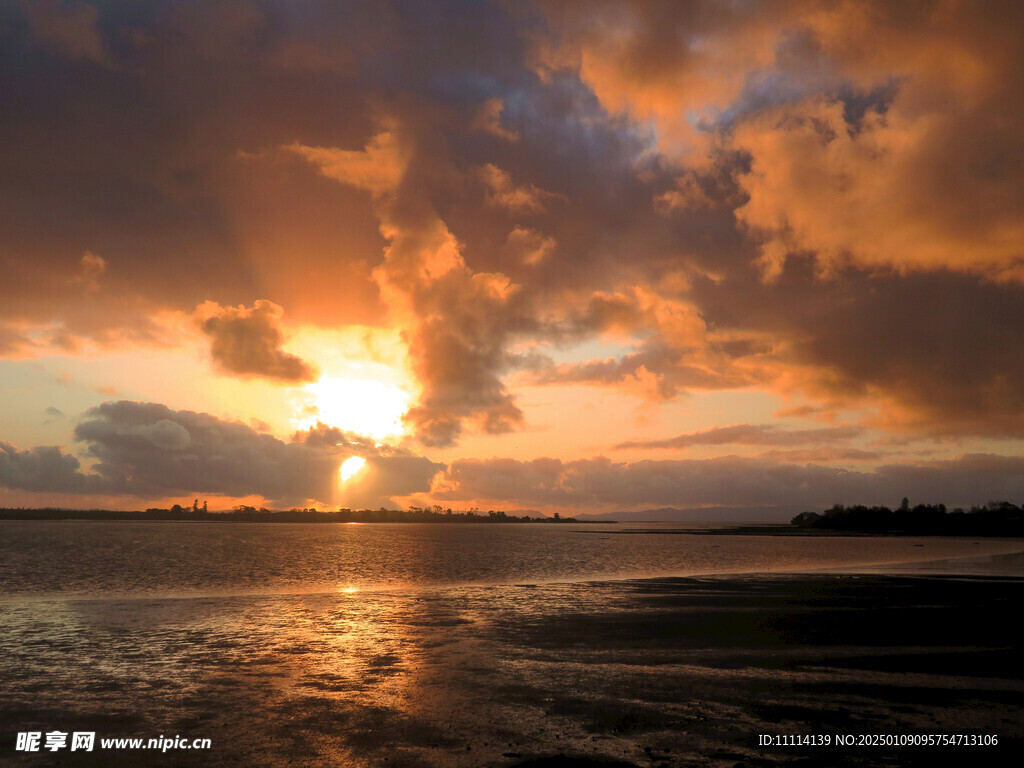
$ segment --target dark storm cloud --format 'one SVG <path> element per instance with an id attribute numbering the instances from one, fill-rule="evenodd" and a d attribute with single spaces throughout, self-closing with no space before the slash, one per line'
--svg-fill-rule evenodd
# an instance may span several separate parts
<path id="1" fill-rule="evenodd" d="M 505 348 L 564 292 L 609 287 L 620 270 L 622 244 L 643 251 L 637 232 L 667 247 L 671 224 L 651 209 L 652 192 L 635 175 L 634 162 L 650 143 L 623 120 L 609 120 L 588 90 L 570 75 L 542 82 L 526 63 L 525 31 L 542 21 L 526 9 L 511 17 L 499 3 L 304 4 L 301 10 L 285 2 L 79 4 L 47 8 L 47 20 L 10 7 L 3 16 L 4 104 L 0 127 L 10 161 L 0 187 L 5 246 L 0 253 L 16 276 L 2 306 L 10 349 L 20 337 L 17 322 L 59 328 L 64 337 L 120 338 L 117 328 L 144 342 L 147 316 L 164 307 L 186 310 L 205 300 L 247 307 L 261 295 L 286 308 L 290 322 L 380 322 L 384 313 L 405 331 L 425 393 L 409 417 L 427 444 L 450 444 L 467 424 L 491 433 L 515 428 L 522 417 L 501 379 L 512 363 Z M 292 148 L 368 154 L 383 122 L 403 137 L 402 188 L 380 234 L 380 191 L 362 177 L 343 187 L 298 169 Z M 444 248 L 456 248 L 466 265 L 426 284 L 418 269 Z M 220 354 L 230 370 L 252 370 L 251 362 Z M 104 259 L 90 262 L 88 280 L 78 274 L 86 251 Z"/>
<path id="2" fill-rule="evenodd" d="M 249 306 L 260 296 L 284 307 L 293 322 L 394 324 L 403 332 L 422 394 L 407 420 L 426 444 L 449 445 L 467 428 L 500 434 L 524 422 L 506 377 L 524 362 L 508 351 L 519 342 L 569 344 L 611 333 L 626 351 L 621 357 L 531 370 L 535 382 L 638 386 L 649 397 L 672 398 L 686 390 L 758 386 L 877 411 L 874 426 L 969 435 L 1024 435 L 1020 361 L 1012 340 L 1023 331 L 1022 258 L 1024 181 L 1021 4 L 777 2 L 415 3 L 89 3 L 10 3 L 0 6 L 0 153 L 0 355 L 24 354 L 34 345 L 74 347 L 77 337 L 144 342 L 160 337 L 149 318 L 161 308 L 189 311 L 202 301 Z M 272 331 L 246 353 L 221 327 L 222 361 L 231 369 L 302 379 L 302 363 L 283 357 Z"/>
<path id="3" fill-rule="evenodd" d="M 259 495 L 286 503 L 311 498 L 324 498 L 330 491 L 329 484 L 337 471 L 338 459 L 330 449 L 317 450 L 301 444 L 287 443 L 237 422 L 225 422 L 207 414 L 172 410 L 160 404 L 122 401 L 107 403 L 91 410 L 75 429 L 75 440 L 85 443 L 89 457 L 98 460 L 93 470 L 115 492 L 139 495 L 190 492 L 220 493 L 233 496 Z"/>
<path id="4" fill-rule="evenodd" d="M 0 486 L 17 490 L 64 493 L 102 493 L 106 486 L 105 481 L 99 476 L 80 473 L 80 461 L 56 446 L 42 446 L 22 451 L 9 443 L 0 441 Z"/>
<path id="5" fill-rule="evenodd" d="M 329 503 L 337 496 L 338 468 L 344 459 L 359 454 L 373 469 L 345 495 L 350 506 L 377 506 L 389 502 L 392 495 L 425 491 L 442 465 L 397 449 L 377 445 L 365 438 L 321 425 L 295 434 L 289 443 L 240 423 L 221 420 L 208 414 L 173 410 L 157 403 L 109 402 L 88 411 L 75 429 L 75 440 L 84 444 L 87 455 L 96 462 L 88 472 L 82 472 L 79 460 L 57 447 L 39 447 L 22 451 L 7 443 L 0 443 L 0 485 L 19 490 L 154 497 L 178 494 L 206 493 L 240 497 L 258 495 L 273 503 L 287 505 L 315 499 Z"/>
<path id="6" fill-rule="evenodd" d="M 702 445 L 724 445 L 731 444 L 777 446 L 787 446 L 819 444 L 851 439 L 861 434 L 863 430 L 857 427 L 848 426 L 798 430 L 788 430 L 772 425 L 739 424 L 725 427 L 718 427 L 686 434 L 663 440 L 630 441 L 617 444 L 615 449 L 640 448 L 684 448 Z"/>
<path id="7" fill-rule="evenodd" d="M 425 393 L 409 417 L 428 444 L 453 443 L 466 422 L 491 433 L 515 427 L 522 418 L 500 378 L 514 363 L 505 349 L 519 334 L 539 332 L 536 316 L 616 285 L 623 276 L 640 281 L 660 271 L 682 234 L 703 231 L 706 226 L 681 214 L 673 222 L 654 209 L 655 196 L 676 189 L 672 173 L 651 159 L 640 181 L 637 162 L 651 145 L 650 133 L 605 114 L 594 95 L 572 75 L 556 74 L 544 82 L 529 68 L 525 38 L 543 19 L 521 8 L 512 19 L 499 4 L 407 4 L 343 7 L 311 3 L 300 14 L 289 3 L 253 3 L 211 6 L 202 3 L 47 6 L 47 20 L 10 11 L 4 27 L 11 63 L 2 121 L 12 150 L 6 254 L 17 261 L 19 290 L 3 305 L 11 320 L 62 323 L 69 339 L 80 333 L 105 340 L 104 326 L 145 329 L 144 316 L 162 306 L 184 309 L 208 298 L 225 306 L 266 296 L 286 308 L 291 321 L 380 320 L 382 302 L 407 333 Z M 390 243 L 384 266 L 371 278 L 386 243 L 358 190 L 375 190 L 362 178 L 354 191 L 300 172 L 274 147 L 326 148 L 345 153 L 368 151 L 382 118 L 397 122 L 407 152 L 400 200 L 386 214 L 404 241 Z M 433 237 L 454 239 L 466 266 L 429 287 L 417 279 L 413 239 Z M 85 251 L 102 255 L 87 280 L 71 276 Z M 716 238 L 705 236 L 682 249 L 692 257 Z M 253 370 L 251 363 L 223 354 L 229 370 Z M 114 296 L 134 299 L 118 312 Z M 508 277 L 510 295 L 495 290 Z"/>
<path id="8" fill-rule="evenodd" d="M 907 412 L 891 416 L 923 431 L 1024 436 L 1024 360 L 1019 352 L 1019 339 L 1024 327 L 1024 288 L 1019 284 L 994 284 L 942 273 L 880 279 L 850 280 L 865 289 L 850 297 L 843 308 L 825 308 L 813 322 L 801 322 L 802 339 L 793 347 L 797 357 L 836 374 L 834 379 L 822 377 L 825 388 L 883 393 Z"/>
<path id="9" fill-rule="evenodd" d="M 659 505 L 682 506 L 721 505 L 802 504 L 813 510 L 837 503 L 894 504 L 905 495 L 917 501 L 960 505 L 983 504 L 993 499 L 1017 499 L 1024 495 L 1024 458 L 987 455 L 968 455 L 954 460 L 921 464 L 889 464 L 869 473 L 824 466 L 787 464 L 759 458 L 726 457 L 704 460 L 616 462 L 603 458 L 563 462 L 559 460 L 468 459 L 455 461 L 436 483 L 434 497 L 447 500 L 605 508 L 611 506 Z"/>
<path id="10" fill-rule="evenodd" d="M 22 0 L 20 7 L 35 39 L 42 46 L 59 56 L 74 59 L 86 59 L 101 63 L 105 61 L 104 46 L 96 24 L 99 15 L 96 6 L 83 2 L 62 2 L 58 0 Z"/>
<path id="11" fill-rule="evenodd" d="M 133 319 L 94 306 L 91 326 L 73 313 L 78 299 L 60 280 L 87 249 L 107 259 L 110 294 L 140 297 L 134 317 L 165 305 L 183 310 L 206 299 L 235 303 L 270 294 L 280 302 L 337 289 L 329 278 L 333 274 L 350 285 L 345 302 L 335 302 L 335 315 L 365 316 L 374 310 L 348 264 L 369 254 L 349 254 L 328 236 L 347 231 L 353 242 L 375 244 L 372 219 L 360 228 L 358 207 L 350 214 L 344 196 L 333 190 L 294 189 L 285 173 L 252 190 L 253 167 L 238 155 L 299 138 L 360 136 L 368 122 L 362 114 L 364 92 L 343 64 L 359 46 L 347 40 L 350 24 L 326 24 L 291 11 L 290 4 L 92 3 L 7 3 L 0 12 L 0 97 L 5 105 L 0 121 L 5 166 L 0 185 L 4 272 L 16 278 L 3 281 L 3 316 L 41 322 L 62 319 L 76 332 L 92 335 L 98 325 L 132 325 Z M 296 260 L 292 249 L 301 249 L 300 265 L 319 269 L 324 279 L 312 284 L 305 276 L 274 269 L 281 258 Z M 323 202 L 334 202 L 332 218 L 305 219 L 308 199 L 316 212 Z M 291 239 L 281 238 L 283 227 L 291 228 Z"/>
<path id="12" fill-rule="evenodd" d="M 257 300 L 251 309 L 244 307 L 221 307 L 209 302 L 198 309 L 197 315 L 203 332 L 211 339 L 211 355 L 216 365 L 226 372 L 244 375 L 254 375 L 285 381 L 309 381 L 316 378 L 317 372 L 311 365 L 281 349 L 284 339 L 279 323 L 283 309 L 269 301 Z"/>
<path id="13" fill-rule="evenodd" d="M 693 293 L 710 324 L 757 329 L 780 341 L 776 357 L 802 370 L 795 383 L 827 401 L 866 403 L 882 409 L 878 425 L 936 434 L 1024 436 L 1024 365 L 1017 342 L 1024 329 L 1024 288 L 1015 283 L 981 282 L 969 276 L 946 273 L 895 275 L 846 270 L 834 280 L 819 282 L 806 262 L 790 264 L 778 280 L 768 286 L 753 278 L 721 282 L 697 281 Z"/>

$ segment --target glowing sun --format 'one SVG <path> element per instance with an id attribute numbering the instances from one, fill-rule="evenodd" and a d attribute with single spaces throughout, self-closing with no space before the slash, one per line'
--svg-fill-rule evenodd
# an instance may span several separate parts
<path id="1" fill-rule="evenodd" d="M 357 456 L 352 456 L 343 462 L 340 467 L 339 472 L 340 477 L 343 482 L 347 481 L 355 475 L 365 466 L 366 462 L 364 458 Z"/>
<path id="2" fill-rule="evenodd" d="M 319 419 L 327 424 L 379 440 L 401 434 L 404 430 L 401 417 L 409 407 L 409 397 L 407 393 L 395 385 L 373 380 L 325 377 L 315 383 L 307 385 L 306 389 L 313 395 Z"/>

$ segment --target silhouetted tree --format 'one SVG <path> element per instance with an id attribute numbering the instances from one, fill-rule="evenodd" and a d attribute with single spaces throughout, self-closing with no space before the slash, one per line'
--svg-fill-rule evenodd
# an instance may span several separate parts
<path id="1" fill-rule="evenodd" d="M 791 521 L 793 525 L 802 526 L 806 527 L 811 525 L 822 517 L 821 514 L 811 511 L 805 511 L 794 517 Z"/>

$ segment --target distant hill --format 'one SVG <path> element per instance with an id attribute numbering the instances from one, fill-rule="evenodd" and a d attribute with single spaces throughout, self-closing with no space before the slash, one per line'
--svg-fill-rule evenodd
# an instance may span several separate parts
<path id="1" fill-rule="evenodd" d="M 806 508 L 802 506 L 785 505 L 781 506 L 675 508 L 667 507 L 637 511 L 623 511 L 593 514 L 588 513 L 572 515 L 578 522 L 599 522 L 615 520 L 621 522 L 691 522 L 788 523 L 797 514 Z"/>

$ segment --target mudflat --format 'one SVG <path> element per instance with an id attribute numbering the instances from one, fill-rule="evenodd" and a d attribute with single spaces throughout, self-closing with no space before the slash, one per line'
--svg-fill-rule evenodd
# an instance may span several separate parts
<path id="1" fill-rule="evenodd" d="M 83 601 L 3 604 L 2 762 L 13 765 L 410 766 L 771 766 L 1011 764 L 1024 746 L 1024 641 L 1010 626 L 1024 600 L 1024 580 L 996 577 L 801 574 L 726 576 L 367 593 Z M 96 731 L 94 751 L 16 752 L 17 731 Z M 210 748 L 157 750 L 101 747 L 101 737 L 209 737 Z M 996 737 L 998 745 L 895 746 L 876 738 L 918 735 Z M 810 737 L 824 744 L 794 744 L 794 737 Z"/>

